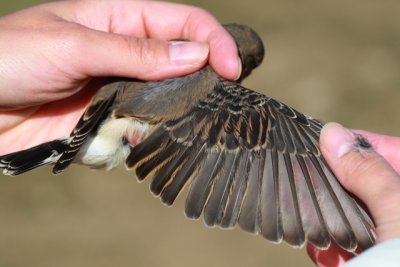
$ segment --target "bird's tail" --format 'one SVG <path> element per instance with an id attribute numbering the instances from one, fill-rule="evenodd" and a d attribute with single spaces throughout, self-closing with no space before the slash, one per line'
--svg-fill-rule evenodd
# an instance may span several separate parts
<path id="1" fill-rule="evenodd" d="M 45 143 L 39 145 L 25 150 L 19 151 L 12 153 L 6 155 L 0 156 L 0 169 L 3 169 L 3 173 L 7 175 L 15 176 L 41 166 L 55 163 L 61 155 L 65 149 L 68 144 L 67 139 L 61 140 L 56 140 Z"/>

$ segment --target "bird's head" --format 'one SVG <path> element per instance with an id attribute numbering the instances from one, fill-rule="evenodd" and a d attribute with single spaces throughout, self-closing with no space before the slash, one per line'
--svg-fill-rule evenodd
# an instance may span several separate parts
<path id="1" fill-rule="evenodd" d="M 250 74 L 253 69 L 260 65 L 263 60 L 265 51 L 263 43 L 260 36 L 252 29 L 248 26 L 237 24 L 227 24 L 223 27 L 232 35 L 236 42 L 239 51 L 239 55 L 241 59 L 242 65 L 242 72 L 240 78 L 237 80 L 241 81 Z"/>

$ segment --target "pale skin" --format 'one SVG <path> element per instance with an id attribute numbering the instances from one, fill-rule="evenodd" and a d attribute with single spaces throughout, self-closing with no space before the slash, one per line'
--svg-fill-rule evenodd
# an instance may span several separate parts
<path id="1" fill-rule="evenodd" d="M 0 154 L 5 154 L 68 135 L 80 117 L 100 82 L 93 77 L 112 76 L 123 76 L 146 80 L 155 80 L 187 74 L 197 70 L 209 62 L 216 72 L 224 78 L 233 80 L 240 75 L 240 64 L 235 43 L 232 38 L 214 17 L 204 10 L 189 6 L 160 2 L 120 0 L 116 1 L 88 0 L 57 2 L 31 8 L 0 18 Z M 374 148 L 366 151 L 351 149 L 354 139 L 350 131 L 334 124 L 324 128 L 321 137 L 321 149 L 328 162 L 344 187 L 359 197 L 368 207 L 377 225 L 377 243 L 400 237 L 400 138 L 360 131 Z M 170 43 L 170 39 L 190 39 L 189 43 Z M 325 257 L 334 252 L 327 250 Z"/>

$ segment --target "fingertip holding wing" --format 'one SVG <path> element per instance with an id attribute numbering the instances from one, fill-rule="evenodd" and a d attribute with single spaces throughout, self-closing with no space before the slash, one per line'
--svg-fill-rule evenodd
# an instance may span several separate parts
<path id="1" fill-rule="evenodd" d="M 206 225 L 231 228 L 238 224 L 241 228 L 252 233 L 256 233 L 273 242 L 285 241 L 293 246 L 302 246 L 306 240 L 321 248 L 327 248 L 333 240 L 344 249 L 352 251 L 358 247 L 365 248 L 369 247 L 374 243 L 373 222 L 367 214 L 347 192 L 340 185 L 322 157 L 318 145 L 319 134 L 322 126 L 320 122 L 302 114 L 275 100 L 231 82 L 221 81 L 212 92 L 186 115 L 164 123 L 142 143 L 133 149 L 127 161 L 127 166 L 135 168 L 140 180 L 152 176 L 151 189 L 164 203 L 171 205 L 186 185 L 190 184 L 186 200 L 185 213 L 189 218 L 197 219 L 203 214 Z"/>

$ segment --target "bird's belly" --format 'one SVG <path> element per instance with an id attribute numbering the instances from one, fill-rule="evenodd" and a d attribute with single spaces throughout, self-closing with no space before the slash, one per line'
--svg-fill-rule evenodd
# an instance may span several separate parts
<path id="1" fill-rule="evenodd" d="M 142 123 L 130 118 L 121 118 L 119 119 L 114 119 L 106 121 L 99 129 L 98 134 L 94 136 L 90 136 L 85 142 L 75 158 L 74 162 L 80 164 L 88 166 L 92 168 L 109 170 L 114 168 L 125 161 L 130 152 L 131 148 L 142 141 L 148 134 L 150 125 Z"/>

